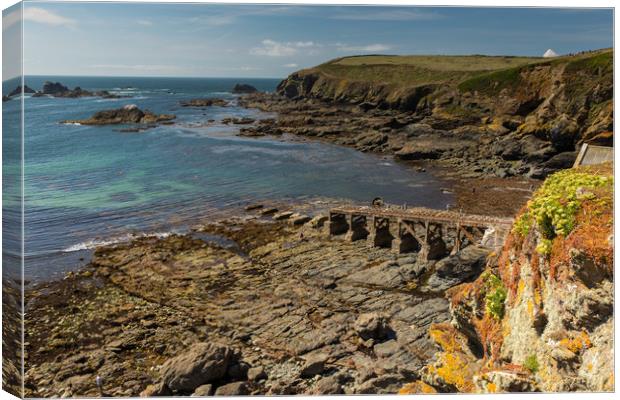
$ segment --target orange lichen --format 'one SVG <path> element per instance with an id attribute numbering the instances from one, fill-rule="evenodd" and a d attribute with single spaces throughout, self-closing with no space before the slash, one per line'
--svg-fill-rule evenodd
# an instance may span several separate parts
<path id="1" fill-rule="evenodd" d="M 460 392 L 472 392 L 474 388 L 473 379 L 476 369 L 475 359 L 471 356 L 467 348 L 466 340 L 452 325 L 445 323 L 432 325 L 429 331 L 431 337 L 444 351 L 439 353 L 437 363 L 428 367 L 428 372 L 437 376 L 447 384 L 452 385 Z"/>
<path id="2" fill-rule="evenodd" d="M 488 359 L 490 363 L 494 363 L 499 359 L 501 346 L 504 338 L 501 322 L 493 318 L 486 313 L 482 319 L 473 321 L 475 327 L 483 347 L 484 359 Z"/>
<path id="3" fill-rule="evenodd" d="M 588 335 L 585 331 L 583 331 L 577 335 L 567 338 L 565 338 L 560 341 L 560 345 L 564 347 L 572 352 L 576 354 L 591 347 L 592 345 L 591 341 Z"/>
<path id="4" fill-rule="evenodd" d="M 410 383 L 406 384 L 399 390 L 398 394 L 400 395 L 423 394 L 436 394 L 437 390 L 431 386 L 422 381 L 417 381 Z"/>
<path id="5" fill-rule="evenodd" d="M 491 382 L 487 384 L 486 388 L 488 393 L 496 393 L 497 391 L 497 385 Z"/>

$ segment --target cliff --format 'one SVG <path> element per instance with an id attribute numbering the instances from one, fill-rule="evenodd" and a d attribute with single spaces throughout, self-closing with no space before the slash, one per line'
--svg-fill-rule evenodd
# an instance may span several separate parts
<path id="1" fill-rule="evenodd" d="M 277 94 L 299 103 L 316 101 L 340 107 L 355 106 L 370 115 L 379 112 L 395 115 L 403 121 L 414 117 L 418 125 L 391 131 L 385 141 L 394 150 L 386 150 L 404 159 L 471 158 L 459 156 L 460 146 L 438 146 L 452 137 L 474 140 L 479 148 L 478 159 L 498 161 L 488 170 L 498 175 L 527 175 L 534 178 L 543 178 L 552 172 L 571 165 L 579 145 L 584 142 L 603 145 L 613 145 L 613 51 L 607 49 L 551 59 L 516 57 L 456 56 L 366 56 L 341 58 L 294 73 L 280 83 Z M 417 143 L 415 137 L 426 136 L 439 138 L 435 147 Z M 404 132 L 408 137 L 404 144 L 394 138 Z M 411 148 L 425 147 L 422 153 Z M 399 144 L 398 148 L 391 144 L 392 139 Z"/>
<path id="2" fill-rule="evenodd" d="M 438 349 L 433 361 L 423 368 L 420 380 L 404 387 L 400 392 L 409 393 L 422 391 L 490 393 L 494 392 L 541 391 L 614 391 L 613 352 L 613 181 L 611 165 L 561 171 L 549 177 L 520 213 L 502 251 L 488 259 L 486 270 L 477 280 L 454 287 L 447 292 L 452 317 L 450 323 L 435 324 L 428 330 Z"/>

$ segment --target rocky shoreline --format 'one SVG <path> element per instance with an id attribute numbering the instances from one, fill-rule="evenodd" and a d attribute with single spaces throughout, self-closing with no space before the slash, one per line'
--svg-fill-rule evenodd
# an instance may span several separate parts
<path id="1" fill-rule="evenodd" d="M 59 281 L 40 285 L 28 291 L 26 382 L 27 395 L 42 397 L 55 396 L 111 396 L 215 394 L 285 394 L 396 393 L 405 383 L 415 381 L 419 370 L 437 351 L 428 335 L 429 325 L 449 320 L 445 289 L 474 278 L 479 274 L 489 250 L 472 246 L 457 256 L 430 263 L 418 261 L 415 254 L 394 255 L 389 249 L 368 248 L 364 241 L 351 242 L 325 235 L 323 213 L 308 215 L 305 208 L 290 210 L 256 206 L 235 217 L 201 226 L 192 235 L 137 239 L 131 243 L 97 249 L 89 266 Z M 212 242 L 213 237 L 225 238 L 226 246 Z M 212 372 L 195 375 L 202 368 Z M 99 389 L 96 384 L 97 375 L 103 384 Z"/>
<path id="2" fill-rule="evenodd" d="M 553 156 L 545 154 L 545 143 L 533 137 L 523 139 L 513 143 L 494 144 L 498 136 L 506 133 L 506 129 L 500 126 L 489 125 L 485 126 L 465 125 L 459 127 L 447 126 L 448 122 L 434 117 L 388 109 L 367 108 L 362 104 L 331 103 L 312 98 L 301 98 L 290 99 L 278 94 L 257 93 L 241 97 L 239 105 L 279 114 L 276 119 L 264 120 L 258 125 L 243 128 L 241 135 L 250 136 L 281 135 L 285 132 L 292 135 L 320 140 L 355 148 L 360 151 L 392 155 L 397 159 L 407 163 L 428 162 L 459 173 L 460 178 L 507 177 L 541 178 L 560 169 L 570 167 L 576 157 L 576 152 L 567 152 Z M 521 158 L 519 154 L 529 154 L 528 158 Z M 540 151 L 540 159 L 534 156 Z M 513 150 L 507 152 L 510 145 Z"/>

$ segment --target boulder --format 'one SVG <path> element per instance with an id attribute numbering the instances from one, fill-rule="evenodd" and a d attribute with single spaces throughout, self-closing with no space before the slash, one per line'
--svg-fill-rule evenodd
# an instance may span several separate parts
<path id="1" fill-rule="evenodd" d="M 434 272 L 428 280 L 427 284 L 430 289 L 434 291 L 443 291 L 451 287 L 473 279 L 479 275 L 483 269 L 486 263 L 486 258 L 490 251 L 489 249 L 483 247 L 473 246 L 468 246 L 456 254 L 443 259 L 436 263 Z"/>
<path id="2" fill-rule="evenodd" d="M 249 369 L 247 373 L 248 380 L 252 382 L 254 382 L 262 380 L 267 379 L 268 375 L 267 374 L 262 366 L 258 366 L 260 367 L 254 367 Z"/>
<path id="3" fill-rule="evenodd" d="M 194 397 L 198 397 L 209 396 L 213 395 L 213 385 L 211 384 L 204 384 L 206 385 L 202 385 L 195 389 L 194 393 L 190 396 Z"/>
<path id="4" fill-rule="evenodd" d="M 366 313 L 359 315 L 354 325 L 354 330 L 362 340 L 367 340 L 371 339 L 376 340 L 382 340 L 388 338 L 393 335 L 393 331 L 389 326 L 385 317 L 382 316 L 377 313 Z"/>
<path id="5" fill-rule="evenodd" d="M 307 356 L 300 372 L 300 376 L 303 378 L 310 378 L 323 372 L 325 368 L 325 363 L 328 358 L 325 354 L 313 354 L 308 356 Z"/>
<path id="6" fill-rule="evenodd" d="M 192 346 L 184 353 L 167 361 L 162 367 L 163 382 L 167 387 L 176 392 L 184 392 L 191 393 L 197 388 L 202 385 L 220 380 L 225 376 L 228 367 L 236 357 L 233 349 L 227 346 L 211 343 L 197 343 Z"/>
<path id="7" fill-rule="evenodd" d="M 215 392 L 215 396 L 233 396 L 248 395 L 250 392 L 248 384 L 245 382 L 235 382 L 226 384 L 217 388 Z"/>
<path id="8" fill-rule="evenodd" d="M 142 397 L 165 396 L 170 396 L 173 394 L 168 387 L 162 382 L 160 383 L 149 385 L 141 392 L 139 396 Z"/>
<path id="9" fill-rule="evenodd" d="M 319 379 L 315 384 L 306 394 L 317 395 L 342 394 L 344 394 L 343 386 L 341 382 L 342 378 L 341 374 L 335 374 Z"/>

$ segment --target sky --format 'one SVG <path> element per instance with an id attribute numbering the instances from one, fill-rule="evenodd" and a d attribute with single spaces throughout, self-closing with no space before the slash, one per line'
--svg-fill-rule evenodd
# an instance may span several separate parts
<path id="1" fill-rule="evenodd" d="M 296 70 L 313 66 L 338 57 L 359 54 L 468 54 L 541 56 L 549 48 L 560 54 L 613 46 L 613 11 L 609 9 L 521 8 L 331 6 L 129 3 L 61 3 L 28 1 L 23 4 L 24 34 L 23 40 L 24 73 L 28 75 L 251 77 L 282 78 Z M 20 32 L 18 9 L 3 12 L 3 40 L 18 43 Z M 3 66 L 3 79 L 19 74 L 16 62 Z M 5 47 L 17 54 L 14 44 Z"/>

